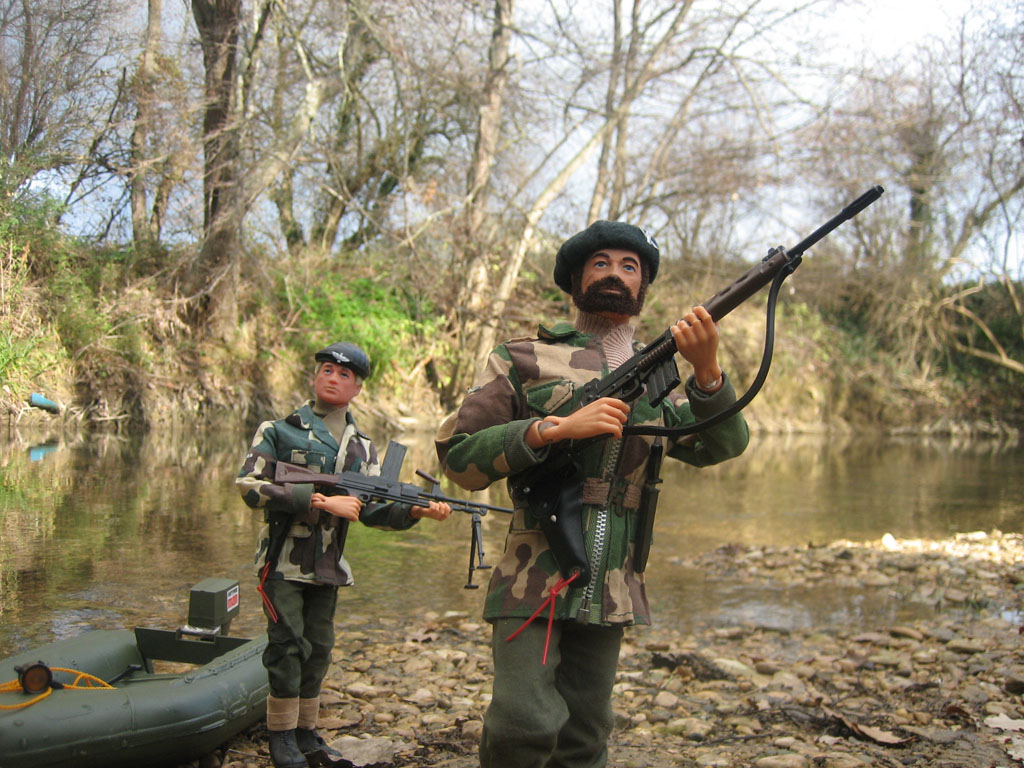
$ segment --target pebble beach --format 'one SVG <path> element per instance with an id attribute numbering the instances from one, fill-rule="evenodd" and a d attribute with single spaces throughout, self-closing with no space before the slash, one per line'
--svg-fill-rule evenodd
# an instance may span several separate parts
<path id="1" fill-rule="evenodd" d="M 1024 536 L 991 531 L 959 534 L 941 541 L 898 540 L 890 536 L 871 542 L 839 541 L 820 547 L 769 548 L 726 546 L 679 563 L 708 579 L 779 588 L 813 585 L 857 586 L 917 605 L 920 618 L 901 626 L 874 622 L 869 614 L 860 621 L 785 629 L 754 623 L 700 626 L 681 632 L 655 625 L 627 629 L 613 699 L 617 722 L 609 743 L 609 765 L 625 768 L 697 767 L 702 768 L 849 768 L 914 765 L 935 768 L 984 768 L 1024 766 Z M 319 731 L 352 765 L 365 767 L 442 766 L 466 768 L 477 766 L 476 751 L 491 690 L 490 625 L 467 613 L 426 614 L 403 621 L 383 619 L 353 629 L 339 610 L 334 666 L 323 691 Z M 194 768 L 264 768 L 270 764 L 263 727 L 256 725 L 215 752 L 190 764 Z"/>

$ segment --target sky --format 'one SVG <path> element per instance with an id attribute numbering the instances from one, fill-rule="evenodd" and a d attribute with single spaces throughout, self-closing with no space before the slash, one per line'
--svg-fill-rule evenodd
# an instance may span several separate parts
<path id="1" fill-rule="evenodd" d="M 863 0 L 855 3 L 843 3 L 829 17 L 838 33 L 852 50 L 867 48 L 872 48 L 881 53 L 890 53 L 930 36 L 942 34 L 971 8 L 973 0 Z"/>

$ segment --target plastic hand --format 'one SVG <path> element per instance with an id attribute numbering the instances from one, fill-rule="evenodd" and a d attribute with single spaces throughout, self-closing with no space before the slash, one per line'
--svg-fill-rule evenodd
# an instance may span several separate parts
<path id="1" fill-rule="evenodd" d="M 717 353 L 719 342 L 719 335 L 717 327 L 710 315 L 704 307 L 698 306 L 684 316 L 678 323 L 670 328 L 680 355 L 692 365 L 699 386 L 712 385 L 720 380 L 722 372 L 717 359 Z"/>
<path id="2" fill-rule="evenodd" d="M 527 443 L 533 448 L 538 448 L 544 445 L 569 439 L 578 439 L 604 435 L 620 437 L 630 409 L 628 404 L 618 399 L 605 397 L 588 404 L 566 417 L 546 416 L 543 421 L 556 426 L 547 427 L 539 433 L 539 426 L 542 422 L 534 423 L 527 434 Z"/>
<path id="3" fill-rule="evenodd" d="M 343 495 L 326 496 L 319 493 L 313 493 L 311 499 L 311 507 L 325 511 L 332 515 L 353 521 L 358 521 L 363 502 L 358 497 Z"/>
<path id="4" fill-rule="evenodd" d="M 428 507 L 414 506 L 411 509 L 411 516 L 418 519 L 426 517 L 441 521 L 445 520 L 450 516 L 451 510 L 450 505 L 444 502 L 431 501 Z"/>

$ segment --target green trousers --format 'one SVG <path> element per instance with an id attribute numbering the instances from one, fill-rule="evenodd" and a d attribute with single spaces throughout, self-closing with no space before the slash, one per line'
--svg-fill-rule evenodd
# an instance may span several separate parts
<path id="1" fill-rule="evenodd" d="M 264 587 L 278 615 L 278 621 L 274 622 L 268 614 L 268 644 L 263 656 L 263 663 L 267 670 L 271 695 L 278 698 L 297 698 L 312 699 L 319 695 L 322 682 L 329 668 L 334 641 L 334 618 L 337 600 L 337 587 L 277 579 L 268 579 Z"/>
<path id="2" fill-rule="evenodd" d="M 541 665 L 548 622 L 539 617 L 509 643 L 505 639 L 522 625 L 522 619 L 500 619 L 493 624 L 492 647 L 495 675 L 492 701 L 485 716 L 480 753 L 481 768 L 600 768 L 607 763 L 607 740 L 613 724 L 611 697 L 623 631 L 621 627 L 586 626 L 570 621 L 555 621 L 546 664 Z"/>

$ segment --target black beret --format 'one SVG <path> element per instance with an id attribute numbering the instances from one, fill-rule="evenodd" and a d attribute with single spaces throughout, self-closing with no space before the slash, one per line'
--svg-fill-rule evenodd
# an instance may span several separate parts
<path id="1" fill-rule="evenodd" d="M 554 281 L 565 293 L 571 293 L 571 275 L 586 259 L 601 249 L 618 249 L 632 251 L 645 260 L 648 267 L 649 282 L 653 282 L 658 271 L 659 259 L 659 249 L 654 237 L 642 228 L 625 222 L 598 220 L 585 229 L 564 242 L 557 253 L 554 271 Z"/>
<path id="2" fill-rule="evenodd" d="M 364 379 L 369 378 L 371 365 L 369 356 L 357 345 L 345 342 L 337 342 L 315 353 L 315 361 L 320 362 L 331 362 L 348 368 Z"/>

